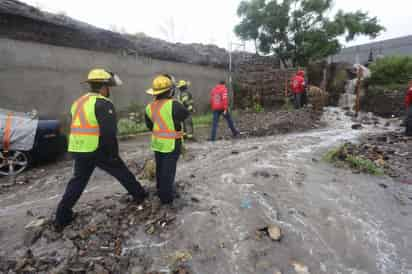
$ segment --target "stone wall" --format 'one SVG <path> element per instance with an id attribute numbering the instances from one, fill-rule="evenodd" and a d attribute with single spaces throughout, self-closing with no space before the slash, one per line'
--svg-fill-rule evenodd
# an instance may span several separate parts
<path id="1" fill-rule="evenodd" d="M 264 107 L 271 107 L 283 104 L 285 96 L 285 89 L 289 87 L 289 81 L 296 72 L 296 69 L 288 69 L 286 70 L 280 69 L 280 65 L 279 60 L 273 58 L 263 57 L 255 57 L 247 60 L 238 66 L 233 80 L 234 98 L 235 106 L 239 108 L 251 107 L 256 103 L 258 103 Z"/>
<path id="2" fill-rule="evenodd" d="M 158 73 L 170 73 L 175 75 L 177 79 L 186 79 L 191 81 L 196 107 L 200 113 L 209 110 L 209 91 L 221 80 L 227 77 L 225 70 L 204 66 L 162 61 L 145 57 L 133 56 L 123 56 L 110 53 L 83 50 L 0 38 L 0 108 L 7 108 L 19 111 L 30 111 L 36 108 L 41 114 L 54 116 L 68 113 L 69 107 L 73 100 L 89 89 L 83 82 L 89 70 L 94 67 L 101 67 L 108 68 L 118 73 L 124 82 L 124 86 L 113 89 L 112 96 L 118 110 L 126 109 L 133 102 L 143 105 L 152 99 L 145 94 L 145 90 L 150 87 L 152 79 Z"/>
<path id="3" fill-rule="evenodd" d="M 12 39 L 36 42 L 59 46 L 107 52 L 126 55 L 136 55 L 148 57 L 155 59 L 177 62 L 210 66 L 222 68 L 228 68 L 229 64 L 229 54 L 225 49 L 212 45 L 191 44 L 171 43 L 144 35 L 126 35 L 98 28 L 83 22 L 78 21 L 66 16 L 41 11 L 31 6 L 15 0 L 0 0 L 0 37 L 7 37 Z M 239 62 L 247 53 L 234 52 L 232 58 L 233 63 Z"/>
<path id="4" fill-rule="evenodd" d="M 367 88 L 361 102 L 361 110 L 367 112 L 371 112 L 377 115 L 384 117 L 390 117 L 394 115 L 398 117 L 405 115 L 405 108 L 404 99 L 406 94 L 407 86 L 403 87 L 405 89 L 393 90 L 382 87 L 376 86 L 373 87 L 371 86 Z"/>

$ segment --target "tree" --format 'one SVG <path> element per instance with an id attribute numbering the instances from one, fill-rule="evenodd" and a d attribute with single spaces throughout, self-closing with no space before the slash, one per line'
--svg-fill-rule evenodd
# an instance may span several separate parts
<path id="1" fill-rule="evenodd" d="M 346 13 L 340 9 L 334 16 L 327 16 L 331 13 L 333 6 L 333 0 L 285 0 L 281 1 L 275 0 L 243 0 L 239 5 L 237 12 L 242 21 L 235 28 L 235 32 L 243 41 L 255 41 L 256 53 L 273 54 L 277 56 L 286 67 L 290 63 L 294 66 L 306 66 L 310 61 L 323 58 L 337 53 L 342 48 L 338 38 L 345 37 L 347 42 L 353 40 L 360 35 L 364 35 L 374 38 L 385 28 L 378 23 L 377 17 L 370 17 L 368 13 L 360 11 Z"/>

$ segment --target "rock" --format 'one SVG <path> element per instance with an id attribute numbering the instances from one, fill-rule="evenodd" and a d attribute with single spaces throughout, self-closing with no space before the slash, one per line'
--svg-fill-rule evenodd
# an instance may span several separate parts
<path id="1" fill-rule="evenodd" d="M 282 237 L 282 232 L 279 226 L 273 224 L 257 230 L 256 233 L 257 239 L 261 239 L 263 235 L 261 234 L 265 234 L 267 235 L 274 241 L 280 241 Z"/>
<path id="2" fill-rule="evenodd" d="M 131 274 L 145 274 L 145 272 L 143 271 L 145 271 L 143 266 L 133 266 L 130 271 Z"/>
<path id="3" fill-rule="evenodd" d="M 93 272 L 90 273 L 94 274 L 110 274 L 108 270 L 107 270 L 102 266 L 100 264 L 96 264 L 95 263 Z"/>
<path id="4" fill-rule="evenodd" d="M 266 179 L 271 177 L 271 174 L 268 172 L 264 170 L 260 171 L 255 171 L 253 174 L 254 177 L 261 177 L 266 178 Z"/>
<path id="5" fill-rule="evenodd" d="M 179 266 L 179 267 L 171 272 L 174 274 L 190 274 L 189 269 L 187 267 L 183 266 Z"/>
<path id="6" fill-rule="evenodd" d="M 176 265 L 178 263 L 183 263 L 188 261 L 192 259 L 192 256 L 190 252 L 186 251 L 176 251 L 175 253 L 169 256 L 169 259 L 172 265 Z"/>
<path id="7" fill-rule="evenodd" d="M 42 236 L 43 228 L 41 227 L 33 227 L 29 229 L 31 230 L 26 231 L 24 235 L 24 239 L 23 239 L 25 246 L 30 246 L 37 242 L 38 239 Z"/>
<path id="8" fill-rule="evenodd" d="M 353 130 L 359 130 L 363 128 L 364 127 L 360 124 L 353 124 L 352 127 Z"/>
<path id="9" fill-rule="evenodd" d="M 297 261 L 292 261 L 291 264 L 292 265 L 294 269 L 297 274 L 310 274 L 308 267 Z"/>
<path id="10" fill-rule="evenodd" d="M 269 235 L 271 239 L 275 241 L 279 241 L 280 240 L 282 236 L 281 229 L 276 225 L 269 225 L 267 229 Z"/>
<path id="11" fill-rule="evenodd" d="M 44 226 L 48 223 L 48 220 L 44 218 L 39 218 L 41 219 L 34 220 L 25 226 L 25 229 L 28 230 L 34 228 L 38 228 Z"/>
<path id="12" fill-rule="evenodd" d="M 156 164 L 154 160 L 152 158 L 151 160 L 147 160 L 144 165 L 143 170 L 143 176 L 141 176 L 145 179 L 152 181 L 155 179 L 156 175 Z"/>

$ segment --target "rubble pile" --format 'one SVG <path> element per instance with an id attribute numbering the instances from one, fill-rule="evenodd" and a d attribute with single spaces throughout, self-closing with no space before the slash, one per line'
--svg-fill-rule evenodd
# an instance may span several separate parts
<path id="1" fill-rule="evenodd" d="M 141 272 L 149 269 L 151 262 L 150 258 L 132 256 L 123 250 L 124 245 L 138 233 L 145 233 L 149 236 L 158 237 L 163 233 L 175 229 L 175 221 L 178 210 L 184 206 L 181 199 L 177 199 L 176 203 L 170 206 L 161 206 L 160 200 L 156 196 L 152 189 L 149 198 L 141 205 L 134 204 L 129 196 L 110 196 L 83 205 L 81 211 L 77 212 L 75 220 L 62 233 L 56 232 L 51 222 L 42 216 L 26 225 L 26 233 L 24 241 L 28 249 L 20 258 L 0 258 L 0 273 L 93 273 L 97 274 L 110 273 L 140 273 L 133 270 L 138 268 Z M 176 273 L 188 274 L 189 270 L 184 265 L 175 265 Z M 184 193 L 185 184 L 181 182 L 177 184 L 180 193 Z"/>
<path id="2" fill-rule="evenodd" d="M 412 184 L 412 138 L 404 136 L 404 134 L 399 132 L 391 132 L 380 135 L 370 136 L 363 140 L 361 144 L 357 145 L 357 153 L 375 162 L 377 165 L 382 167 L 387 175 L 403 183 Z"/>
<path id="3" fill-rule="evenodd" d="M 242 114 L 240 119 L 238 119 L 238 126 L 243 135 L 247 136 L 256 137 L 266 136 L 308 130 L 318 128 L 323 126 L 320 120 L 322 113 L 307 108 L 296 110 L 297 111 L 267 111 L 259 113 L 255 113 L 251 112 Z"/>
<path id="4" fill-rule="evenodd" d="M 376 168 L 380 170 L 397 181 L 408 184 L 412 184 L 411 178 L 412 178 L 411 162 L 412 158 L 412 138 L 404 136 L 403 133 L 391 132 L 375 136 L 370 136 L 363 139 L 360 144 L 347 143 L 337 150 L 336 150 L 333 157 L 342 161 L 347 161 L 350 157 L 353 159 L 357 158 L 366 160 L 374 164 Z M 368 172 L 361 165 L 360 167 L 350 166 L 363 172 Z"/>

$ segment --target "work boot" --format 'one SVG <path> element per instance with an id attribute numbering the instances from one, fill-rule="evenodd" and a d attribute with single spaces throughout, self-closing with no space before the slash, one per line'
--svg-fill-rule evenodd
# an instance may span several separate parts
<path id="1" fill-rule="evenodd" d="M 148 193 L 147 192 L 143 192 L 145 193 L 137 198 L 134 198 L 134 202 L 138 204 L 139 205 L 143 203 L 148 196 Z"/>
<path id="2" fill-rule="evenodd" d="M 54 220 L 53 225 L 52 223 L 55 232 L 60 233 L 64 230 L 66 226 L 70 225 L 78 216 L 78 213 L 73 213 L 71 218 L 70 221 L 64 224 L 59 223 L 57 220 Z"/>

